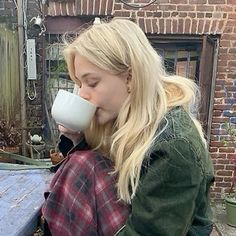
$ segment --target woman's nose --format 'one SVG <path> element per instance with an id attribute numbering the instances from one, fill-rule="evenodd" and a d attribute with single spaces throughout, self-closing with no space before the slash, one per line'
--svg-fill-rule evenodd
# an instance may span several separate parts
<path id="1" fill-rule="evenodd" d="M 89 91 L 88 90 L 85 86 L 81 86 L 79 90 L 79 96 L 85 99 L 86 100 L 90 101 L 91 96 L 90 95 Z"/>

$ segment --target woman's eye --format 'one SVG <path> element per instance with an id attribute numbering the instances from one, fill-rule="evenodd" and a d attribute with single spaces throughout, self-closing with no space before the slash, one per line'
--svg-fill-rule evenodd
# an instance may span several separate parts
<path id="1" fill-rule="evenodd" d="M 95 86 L 99 83 L 98 82 L 94 82 L 92 83 L 88 83 L 88 87 L 93 87 L 91 88 L 95 87 L 97 87 Z"/>

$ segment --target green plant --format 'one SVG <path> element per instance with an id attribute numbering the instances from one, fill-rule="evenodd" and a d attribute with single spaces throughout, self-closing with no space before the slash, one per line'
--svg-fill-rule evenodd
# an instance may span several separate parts
<path id="1" fill-rule="evenodd" d="M 19 129 L 17 128 L 15 123 L 6 122 L 8 121 L 2 119 L 1 121 L 0 119 L 0 148 L 11 147 L 19 146 L 19 145 L 21 142 L 21 133 Z"/>

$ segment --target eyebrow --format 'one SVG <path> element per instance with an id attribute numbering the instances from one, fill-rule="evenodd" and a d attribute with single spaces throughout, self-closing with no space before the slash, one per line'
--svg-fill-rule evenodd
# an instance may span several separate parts
<path id="1" fill-rule="evenodd" d="M 96 74 L 94 73 L 89 72 L 84 74 L 80 77 L 82 78 L 85 78 L 91 75 L 92 75 Z"/>

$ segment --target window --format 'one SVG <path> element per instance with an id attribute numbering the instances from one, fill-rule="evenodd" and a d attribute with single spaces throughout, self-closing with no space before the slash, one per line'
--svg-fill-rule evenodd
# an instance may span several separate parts
<path id="1" fill-rule="evenodd" d="M 47 34 L 45 38 L 46 42 L 45 52 L 44 69 L 44 75 L 45 95 L 46 93 L 45 100 L 45 107 L 47 123 L 50 129 L 46 132 L 45 130 L 45 135 L 51 140 L 54 147 L 57 140 L 58 134 L 58 130 L 57 126 L 55 122 L 51 116 L 51 108 L 54 100 L 59 89 L 63 89 L 68 91 L 73 92 L 74 86 L 74 82 L 70 80 L 68 74 L 66 64 L 62 54 L 62 45 L 58 42 L 61 35 L 53 34 Z"/>
<path id="2" fill-rule="evenodd" d="M 209 139 L 210 133 L 212 113 L 213 97 L 214 94 L 212 88 L 214 87 L 215 75 L 215 67 L 217 42 L 218 42 L 217 38 L 212 38 L 209 36 L 190 36 L 192 37 L 184 36 L 160 36 L 148 35 L 149 39 L 153 46 L 163 59 L 165 67 L 168 72 L 190 78 L 196 81 L 200 88 L 201 92 L 201 97 L 199 113 L 199 118 L 201 121 L 206 134 Z"/>

